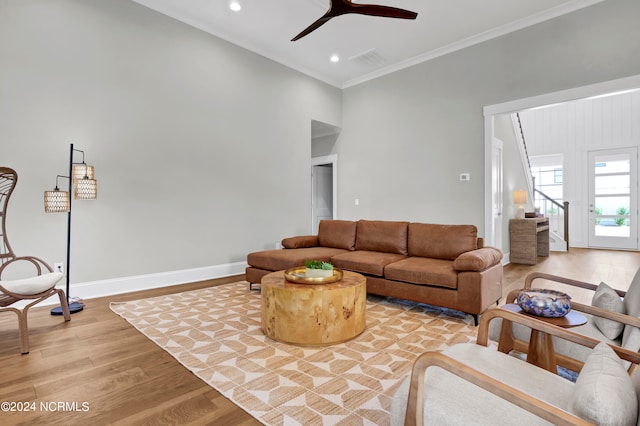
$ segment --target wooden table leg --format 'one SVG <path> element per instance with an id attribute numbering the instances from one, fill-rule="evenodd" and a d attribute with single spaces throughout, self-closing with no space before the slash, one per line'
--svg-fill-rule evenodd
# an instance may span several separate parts
<path id="1" fill-rule="evenodd" d="M 553 345 L 552 336 L 538 330 L 532 329 L 529 343 L 529 347 L 527 357 L 527 362 L 549 371 L 557 375 L 556 359 Z"/>
<path id="2" fill-rule="evenodd" d="M 514 339 L 512 327 L 513 327 L 512 321 L 502 319 L 501 330 L 498 342 L 498 351 L 508 354 L 512 350 L 514 349 Z"/>

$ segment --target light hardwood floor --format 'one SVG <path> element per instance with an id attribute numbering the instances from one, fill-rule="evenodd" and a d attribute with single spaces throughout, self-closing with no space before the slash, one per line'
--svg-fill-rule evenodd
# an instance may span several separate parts
<path id="1" fill-rule="evenodd" d="M 627 290 L 630 283 L 636 272 L 640 267 L 640 252 L 630 251 L 596 250 L 572 248 L 568 253 L 552 252 L 549 257 L 538 257 L 538 264 L 533 266 L 512 264 L 507 265 L 504 271 L 503 296 L 513 289 L 521 288 L 525 277 L 529 272 L 537 271 L 569 277 L 578 280 L 598 284 L 602 281 L 617 289 Z M 549 283 L 545 283 L 537 280 L 532 284 L 568 292 L 578 302 L 590 304 L 593 292 L 581 291 L 575 288 Z"/>
<path id="2" fill-rule="evenodd" d="M 72 316 L 72 320 L 66 324 L 61 317 L 51 317 L 48 307 L 34 309 L 29 313 L 31 352 L 27 355 L 20 355 L 17 321 L 13 313 L 0 314 L 0 401 L 30 404 L 35 401 L 35 412 L 0 412 L 0 425 L 22 424 L 35 425 L 177 424 L 258 425 L 257 421 L 185 369 L 180 364 L 109 309 L 109 302 L 133 300 L 238 281 L 242 276 L 84 301 L 86 309 Z M 510 265 L 505 267 L 504 294 L 521 285 L 527 273 L 538 270 L 596 283 L 604 281 L 617 288 L 625 289 L 640 265 L 640 252 L 573 249 L 568 253 L 553 253 L 547 258 L 541 258 L 536 266 Z M 51 403 L 77 403 L 77 411 L 61 410 Z M 43 410 L 39 402 L 44 402 L 51 411 Z"/>

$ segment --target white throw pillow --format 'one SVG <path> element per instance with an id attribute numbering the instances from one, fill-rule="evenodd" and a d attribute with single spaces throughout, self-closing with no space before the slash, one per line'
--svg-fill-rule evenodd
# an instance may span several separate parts
<path id="1" fill-rule="evenodd" d="M 602 281 L 597 288 L 593 296 L 591 305 L 605 310 L 622 314 L 626 313 L 625 305 L 620 297 L 615 290 Z M 595 326 L 600 330 L 603 335 L 612 340 L 614 340 L 620 336 L 624 329 L 624 324 L 619 322 L 595 316 L 593 318 Z"/>
<path id="2" fill-rule="evenodd" d="M 638 401 L 639 410 L 640 408 L 640 369 L 636 369 L 636 371 L 631 375 L 631 379 L 635 389 Z M 640 414 L 639 416 L 637 426 L 640 426 Z"/>
<path id="3" fill-rule="evenodd" d="M 625 326 L 623 334 L 622 343 L 622 347 L 631 351 L 636 352 L 640 352 L 640 329 L 636 327 L 630 326 Z"/>
<path id="4" fill-rule="evenodd" d="M 636 425 L 638 418 L 638 401 L 632 380 L 622 365 L 621 361 L 608 344 L 601 342 L 593 350 L 586 360 L 570 396 L 568 407 L 569 411 L 582 418 L 599 425 L 615 425 L 619 426 L 630 425 Z"/>
<path id="5" fill-rule="evenodd" d="M 636 317 L 640 316 L 640 267 L 631 282 L 629 287 L 624 298 L 624 302 L 627 316 L 628 315 Z"/>
<path id="6" fill-rule="evenodd" d="M 624 300 L 626 315 L 636 317 L 640 317 L 640 267 L 634 277 L 625 295 Z M 622 341 L 622 347 L 635 352 L 640 352 L 640 329 L 632 326 L 625 326 Z"/>

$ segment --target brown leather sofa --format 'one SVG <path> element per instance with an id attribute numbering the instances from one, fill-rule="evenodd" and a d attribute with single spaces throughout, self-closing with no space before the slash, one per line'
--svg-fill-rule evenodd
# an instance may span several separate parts
<path id="1" fill-rule="evenodd" d="M 331 262 L 335 267 L 360 273 L 367 277 L 367 293 L 414 301 L 461 311 L 473 315 L 476 322 L 479 315 L 502 297 L 503 268 L 501 262 L 503 253 L 495 247 L 483 247 L 483 239 L 477 237 L 477 228 L 473 225 L 445 225 L 403 222 L 361 220 L 357 221 L 323 220 L 319 226 L 318 235 L 298 236 L 282 240 L 283 249 L 271 250 L 250 253 L 247 257 L 246 280 L 252 285 L 260 282 L 262 277 L 271 272 L 303 265 L 305 260 L 311 259 Z"/>

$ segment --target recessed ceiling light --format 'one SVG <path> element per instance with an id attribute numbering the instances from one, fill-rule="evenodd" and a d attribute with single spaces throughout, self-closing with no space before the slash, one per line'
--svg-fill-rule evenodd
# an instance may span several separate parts
<path id="1" fill-rule="evenodd" d="M 233 11 L 237 12 L 241 10 L 242 8 L 242 7 L 239 1 L 235 0 L 232 0 L 229 4 L 229 8 Z"/>
<path id="2" fill-rule="evenodd" d="M 338 62 L 339 62 L 340 58 L 337 54 L 333 54 L 330 58 L 330 61 L 335 63 Z"/>

